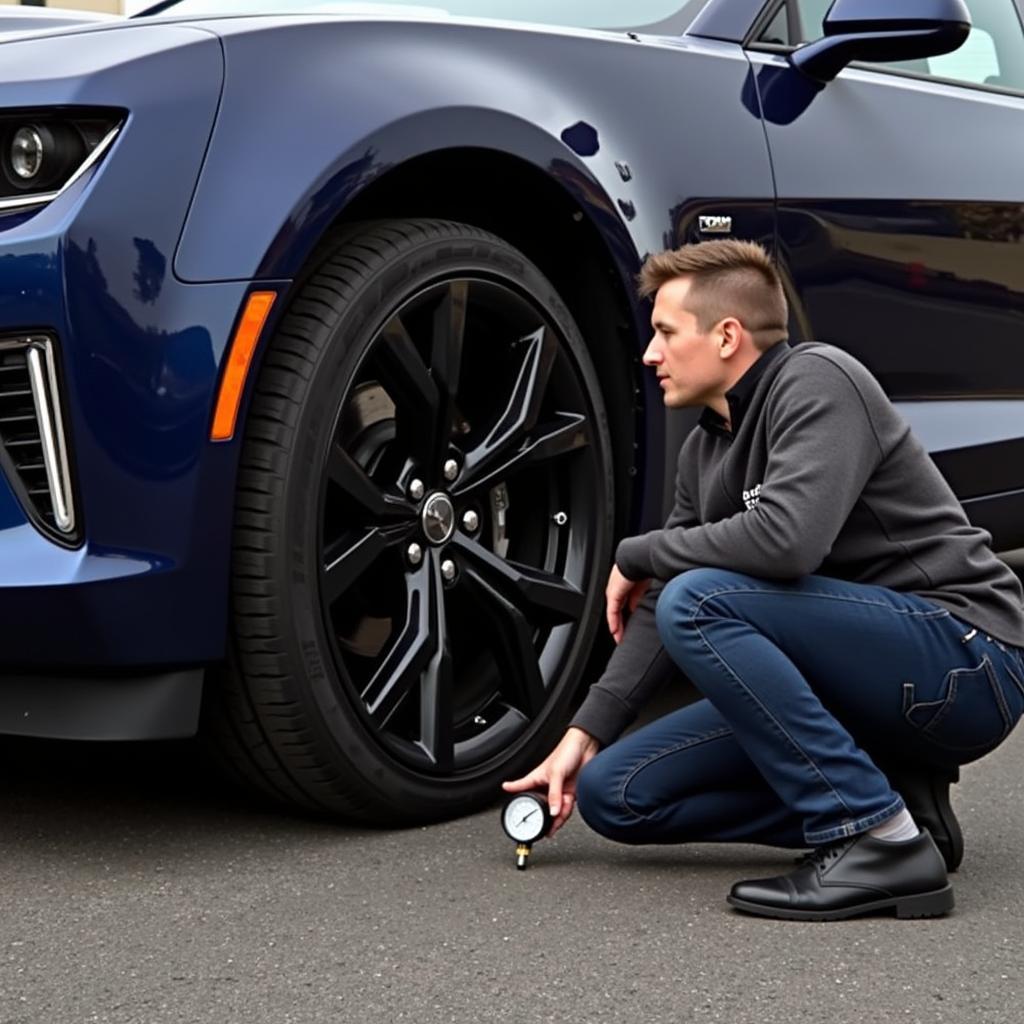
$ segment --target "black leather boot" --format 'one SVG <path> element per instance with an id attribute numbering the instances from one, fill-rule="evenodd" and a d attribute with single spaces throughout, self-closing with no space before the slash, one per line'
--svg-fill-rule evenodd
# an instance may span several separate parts
<path id="1" fill-rule="evenodd" d="M 953 908 L 954 898 L 943 860 L 928 832 L 922 831 L 914 839 L 897 842 L 879 840 L 866 833 L 814 851 L 798 869 L 786 875 L 734 884 L 727 900 L 736 909 L 761 916 L 799 920 L 837 920 L 877 911 L 893 909 L 899 918 L 935 917 L 946 914 Z"/>
<path id="2" fill-rule="evenodd" d="M 886 775 L 893 789 L 900 794 L 919 828 L 928 830 L 943 857 L 948 872 L 955 872 L 962 861 L 964 850 L 964 841 L 959 823 L 951 807 L 949 793 L 950 784 L 959 781 L 959 768 L 934 768 L 914 764 L 884 761 L 876 758 L 877 765 Z"/>

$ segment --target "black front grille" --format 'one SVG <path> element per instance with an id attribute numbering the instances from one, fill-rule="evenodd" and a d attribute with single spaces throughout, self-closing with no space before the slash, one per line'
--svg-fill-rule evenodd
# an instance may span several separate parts
<path id="1" fill-rule="evenodd" d="M 6 347 L 0 344 L 0 442 L 10 461 L 29 503 L 45 525 L 57 531 L 52 496 L 44 460 L 40 426 L 33 398 L 27 362 L 27 346 L 21 345 Z"/>

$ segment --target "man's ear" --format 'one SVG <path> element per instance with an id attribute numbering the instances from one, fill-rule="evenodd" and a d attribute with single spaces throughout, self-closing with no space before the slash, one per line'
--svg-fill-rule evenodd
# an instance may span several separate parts
<path id="1" fill-rule="evenodd" d="M 735 317 L 727 317 L 716 326 L 719 333 L 719 356 L 724 359 L 732 357 L 741 346 L 744 329 L 741 323 Z"/>

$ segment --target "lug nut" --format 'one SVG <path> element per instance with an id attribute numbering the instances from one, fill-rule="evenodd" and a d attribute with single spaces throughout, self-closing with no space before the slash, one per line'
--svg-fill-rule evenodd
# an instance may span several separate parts
<path id="1" fill-rule="evenodd" d="M 413 479 L 409 486 L 409 496 L 414 500 L 418 501 L 423 497 L 425 490 L 423 482 L 418 479 Z"/>
<path id="2" fill-rule="evenodd" d="M 473 510 L 467 510 L 464 514 L 462 520 L 462 526 L 465 532 L 472 533 L 478 529 L 479 525 L 479 515 Z"/>
<path id="3" fill-rule="evenodd" d="M 449 459 L 445 461 L 443 468 L 443 474 L 445 479 L 449 481 L 453 481 L 459 473 L 459 466 L 455 459 Z"/>
<path id="4" fill-rule="evenodd" d="M 411 565 L 416 566 L 421 563 L 423 556 L 423 551 L 421 547 L 418 543 L 411 543 L 407 549 L 407 558 Z"/>
<path id="5" fill-rule="evenodd" d="M 448 582 L 454 580 L 456 573 L 456 567 L 454 562 L 449 559 L 445 559 L 441 565 L 441 570 L 443 578 Z"/>

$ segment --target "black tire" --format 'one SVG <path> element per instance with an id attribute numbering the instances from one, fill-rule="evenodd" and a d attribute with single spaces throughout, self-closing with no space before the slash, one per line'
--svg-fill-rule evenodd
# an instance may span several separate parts
<path id="1" fill-rule="evenodd" d="M 220 741 L 238 773 L 266 794 L 308 810 L 379 823 L 409 824 L 461 815 L 496 798 L 500 782 L 533 766 L 560 736 L 601 616 L 614 510 L 609 431 L 597 377 L 579 330 L 551 285 L 523 255 L 497 237 L 464 224 L 416 219 L 349 226 L 320 247 L 264 354 L 248 412 L 238 482 L 233 557 L 233 631 L 230 670 L 215 694 Z M 449 458 L 458 468 L 454 482 L 444 476 Z M 422 558 L 414 565 L 411 544 L 419 544 Z"/>

